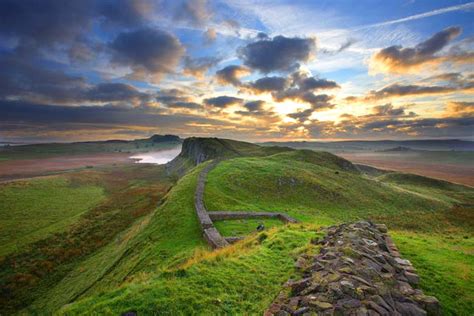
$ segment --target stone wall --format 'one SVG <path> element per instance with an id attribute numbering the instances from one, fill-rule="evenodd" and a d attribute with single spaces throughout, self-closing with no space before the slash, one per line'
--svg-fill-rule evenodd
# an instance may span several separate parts
<path id="1" fill-rule="evenodd" d="M 210 246 L 215 249 L 224 247 L 230 244 L 221 236 L 221 235 L 215 227 L 208 213 L 204 203 L 204 197 L 205 183 L 207 175 L 211 169 L 213 169 L 218 162 L 217 161 L 213 161 L 203 169 L 199 175 L 196 188 L 194 204 L 199 223 L 201 227 L 204 237 Z"/>
<path id="2" fill-rule="evenodd" d="M 253 218 L 277 218 L 286 223 L 295 223 L 296 220 L 283 213 L 263 212 L 222 212 L 218 211 L 209 213 L 205 206 L 204 197 L 205 184 L 208 173 L 217 165 L 219 161 L 212 161 L 199 173 L 194 199 L 194 204 L 199 223 L 204 237 L 210 246 L 215 249 L 224 247 L 228 245 L 242 239 L 242 237 L 230 237 L 224 238 L 215 227 L 212 220 L 227 220 Z"/>
<path id="3" fill-rule="evenodd" d="M 302 272 L 302 279 L 288 281 L 284 289 L 265 313 L 265 315 L 314 315 L 378 315 L 441 315 L 440 304 L 436 298 L 424 295 L 422 291 L 416 288 L 419 280 L 414 268 L 408 260 L 402 259 L 395 245 L 388 235 L 385 225 L 376 225 L 370 222 L 361 221 L 356 223 L 330 227 L 326 229 L 326 238 L 313 242 L 321 246 L 320 253 L 314 256 L 304 255 L 298 258 L 294 266 Z"/>

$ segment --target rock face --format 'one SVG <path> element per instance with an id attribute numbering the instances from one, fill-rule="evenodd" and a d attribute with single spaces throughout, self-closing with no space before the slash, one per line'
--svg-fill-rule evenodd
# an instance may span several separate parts
<path id="1" fill-rule="evenodd" d="M 208 174 L 219 162 L 217 159 L 205 166 L 199 175 L 196 188 L 194 200 L 194 204 L 199 223 L 204 237 L 208 244 L 215 249 L 222 248 L 243 238 L 239 236 L 236 236 L 224 238 L 215 227 L 213 223 L 214 220 L 226 220 L 252 218 L 277 218 L 286 223 L 296 223 L 297 221 L 284 213 L 264 212 L 228 212 L 224 211 L 210 212 L 206 209 L 204 201 L 204 195 L 206 178 Z"/>
<path id="2" fill-rule="evenodd" d="M 182 146 L 182 150 L 180 154 L 181 157 L 189 159 L 196 165 L 197 165 L 205 161 L 210 160 L 217 158 L 222 158 L 234 155 L 240 155 L 229 145 L 229 141 L 216 138 L 202 138 L 193 137 L 185 139 Z"/>
<path id="3" fill-rule="evenodd" d="M 419 279 L 409 261 L 401 258 L 397 249 L 388 234 L 385 225 L 376 225 L 370 222 L 362 221 L 351 224 L 346 224 L 326 228 L 326 237 L 322 240 L 313 242 L 322 246 L 319 254 L 315 256 L 302 255 L 295 263 L 295 267 L 302 272 L 303 278 L 297 281 L 291 280 L 286 283 L 284 289 L 264 314 L 267 315 L 324 315 L 442 315 L 439 303 L 436 298 L 424 295 L 422 291 L 416 288 Z"/>

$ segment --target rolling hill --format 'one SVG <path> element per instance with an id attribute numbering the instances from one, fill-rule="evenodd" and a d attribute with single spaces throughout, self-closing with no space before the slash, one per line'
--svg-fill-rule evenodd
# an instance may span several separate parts
<path id="1" fill-rule="evenodd" d="M 317 227 L 362 219 L 385 223 L 403 255 L 412 261 L 421 277 L 421 286 L 425 292 L 438 297 L 446 314 L 466 315 L 473 307 L 473 263 L 474 189 L 410 174 L 375 172 L 371 169 L 361 168 L 344 159 L 329 153 L 278 147 L 270 147 L 216 138 L 189 138 L 184 141 L 181 154 L 166 166 L 166 175 L 180 178 L 163 197 L 158 207 L 137 217 L 106 243 L 78 261 L 34 296 L 10 310 L 29 313 L 90 314 L 117 314 L 128 312 L 143 314 L 262 314 L 287 280 L 298 275 L 293 266 L 298 255 L 317 252 L 317 248 L 309 242 L 318 236 Z M 223 232 L 251 232 L 245 240 L 220 250 L 211 251 L 202 238 L 194 208 L 194 194 L 199 173 L 215 158 L 220 161 L 208 175 L 203 199 L 208 210 L 249 211 L 282 211 L 299 220 L 299 224 L 283 225 L 269 221 L 265 232 L 255 233 L 255 221 L 221 221 L 217 228 Z M 137 174 L 134 184 L 145 175 Z"/>

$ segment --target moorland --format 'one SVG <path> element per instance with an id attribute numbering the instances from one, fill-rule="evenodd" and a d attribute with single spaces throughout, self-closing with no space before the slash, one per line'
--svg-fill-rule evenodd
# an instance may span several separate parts
<path id="1" fill-rule="evenodd" d="M 423 292 L 438 297 L 445 315 L 468 315 L 474 308 L 473 268 L 474 264 L 474 189 L 468 186 L 415 174 L 358 165 L 329 152 L 292 144 L 255 144 L 215 138 L 187 138 L 182 144 L 181 154 L 165 165 L 114 162 L 24 175 L 0 184 L 1 239 L 0 262 L 1 311 L 10 314 L 117 314 L 132 311 L 142 314 L 262 314 L 289 278 L 299 277 L 293 263 L 300 254 L 319 251 L 310 241 L 317 236 L 320 227 L 363 219 L 385 224 L 403 256 L 411 261 L 420 275 Z M 202 237 L 194 207 L 194 195 L 200 171 L 213 161 L 219 161 L 207 176 L 204 199 L 207 210 L 283 212 L 298 220 L 297 224 L 284 224 L 277 220 L 264 220 L 265 230 L 258 233 L 255 228 L 263 221 L 241 219 L 215 222 L 217 228 L 223 236 L 244 236 L 243 240 L 219 250 L 210 249 Z M 54 145 L 14 146 L 0 152 L 0 165 L 28 159 L 48 159 L 72 153 L 65 144 Z M 140 150 L 151 150 L 149 141 L 142 146 L 132 142 L 92 145 L 81 143 L 73 155 Z M 175 147 L 183 141 L 169 138 L 153 142 L 156 150 Z M 391 143 L 388 147 L 365 149 L 386 154 L 401 146 L 420 151 L 428 149 Z M 451 153 L 444 147 L 435 150 Z"/>

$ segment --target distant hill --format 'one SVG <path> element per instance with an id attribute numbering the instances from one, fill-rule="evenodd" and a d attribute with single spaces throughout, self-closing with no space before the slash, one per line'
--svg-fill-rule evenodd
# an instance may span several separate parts
<path id="1" fill-rule="evenodd" d="M 396 147 L 387 149 L 380 150 L 379 152 L 406 152 L 414 150 L 408 147 L 400 146 Z"/>
<path id="2" fill-rule="evenodd" d="M 102 153 L 129 153 L 144 152 L 148 151 L 175 147 L 181 144 L 183 140 L 179 136 L 173 135 L 154 135 L 146 139 L 124 140 L 88 141 L 84 142 L 62 143 L 49 143 L 8 146 L 0 147 L 0 158 L 17 159 L 25 159 L 44 158 L 62 155 L 89 154 Z"/>
<path id="3" fill-rule="evenodd" d="M 265 146 L 225 139 L 191 137 L 183 141 L 181 154 L 166 166 L 170 171 L 179 166 L 183 168 L 182 178 L 169 177 L 163 166 L 117 166 L 107 178 L 114 186 L 118 176 L 129 175 L 123 180 L 126 191 L 121 186 L 107 200 L 108 204 L 99 204 L 82 225 L 75 225 L 64 241 L 54 235 L 5 260 L 0 269 L 0 284 L 9 284 L 8 300 L 0 301 L 3 313 L 56 314 L 60 315 L 107 314 L 121 315 L 130 312 L 140 315 L 166 314 L 239 315 L 261 315 L 282 289 L 283 284 L 300 273 L 295 268 L 296 257 L 320 250 L 313 242 L 322 234 L 316 228 L 363 219 L 387 224 L 390 233 L 401 250 L 413 264 L 428 289 L 427 293 L 438 297 L 447 314 L 465 314 L 472 309 L 467 302 L 472 282 L 458 271 L 469 271 L 470 258 L 463 253 L 472 248 L 472 221 L 473 189 L 433 179 L 357 165 L 328 152 Z M 202 171 L 214 159 L 222 160 L 206 175 L 203 199 L 208 211 L 283 212 L 298 220 L 299 224 L 272 226 L 266 223 L 264 232 L 256 232 L 257 222 L 249 220 L 222 220 L 217 227 L 224 237 L 238 236 L 233 232 L 243 230 L 247 238 L 222 250 L 210 251 L 202 235 L 195 210 L 195 194 Z M 81 174 L 85 179 L 103 172 L 98 170 L 83 170 Z M 143 195 L 145 184 L 151 195 L 158 191 L 160 202 Z M 47 194 L 35 197 L 34 204 L 49 203 Z M 107 217 L 102 215 L 104 207 L 111 214 Z M 83 185 L 81 181 L 73 181 L 74 187 Z M 358 256 L 347 248 L 347 256 Z M 454 280 L 448 288 L 444 280 Z M 112 142 L 108 145 L 118 146 L 124 144 Z M 17 187 L 18 193 L 28 186 Z M 177 144 L 167 141 L 158 144 Z M 152 143 L 149 138 L 143 144 Z M 67 194 L 67 198 L 78 198 Z"/>
<path id="4" fill-rule="evenodd" d="M 332 152 L 355 151 L 376 151 L 385 150 L 398 147 L 403 147 L 410 148 L 414 150 L 447 151 L 474 151 L 474 142 L 470 141 L 454 139 L 450 139 L 448 140 L 403 140 L 399 141 L 391 140 L 363 141 L 345 141 L 323 142 L 308 142 L 304 141 L 298 142 L 270 142 L 262 143 L 262 145 L 277 146 L 286 146 L 294 148 L 304 148 L 324 150 Z"/>

